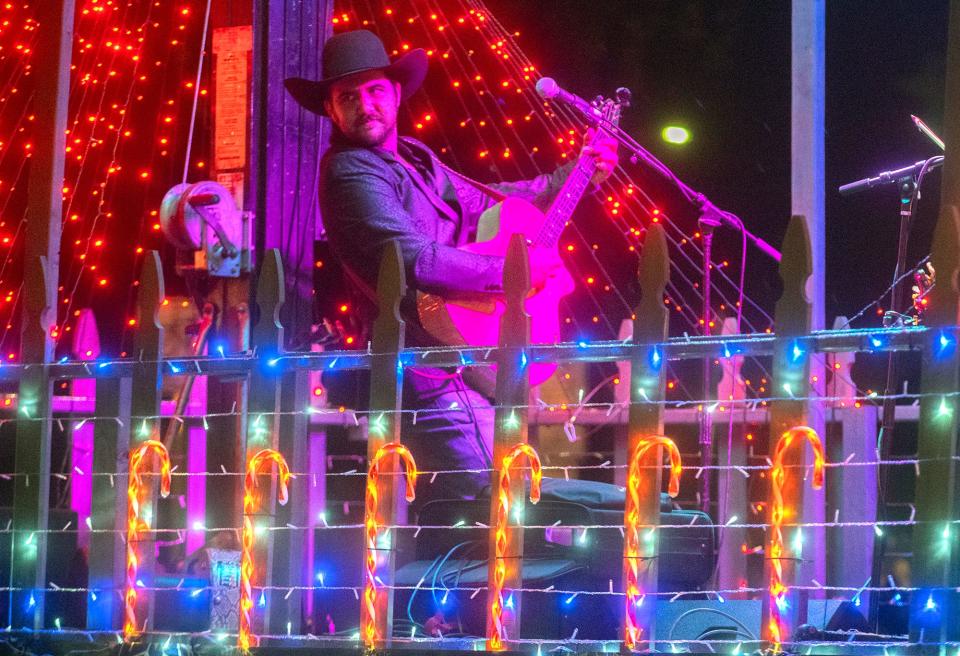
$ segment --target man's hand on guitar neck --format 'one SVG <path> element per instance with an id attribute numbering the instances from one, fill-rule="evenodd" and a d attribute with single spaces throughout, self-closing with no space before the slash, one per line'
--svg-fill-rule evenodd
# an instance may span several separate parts
<path id="1" fill-rule="evenodd" d="M 605 181 L 612 173 L 618 164 L 617 141 L 604 132 L 594 140 L 595 130 L 590 127 L 585 136 L 581 156 L 593 156 L 596 170 L 591 180 L 595 185 Z"/>

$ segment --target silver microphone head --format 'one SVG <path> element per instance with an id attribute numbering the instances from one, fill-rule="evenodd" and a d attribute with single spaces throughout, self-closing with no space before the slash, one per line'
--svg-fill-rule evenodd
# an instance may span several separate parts
<path id="1" fill-rule="evenodd" d="M 560 87 L 554 79 L 549 77 L 542 77 L 536 82 L 535 89 L 539 96 L 545 99 L 554 99 L 560 92 Z"/>

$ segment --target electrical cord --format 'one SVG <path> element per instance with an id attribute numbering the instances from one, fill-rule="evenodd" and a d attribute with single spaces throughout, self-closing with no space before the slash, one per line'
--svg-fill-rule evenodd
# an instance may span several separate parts
<path id="1" fill-rule="evenodd" d="M 418 626 L 422 626 L 413 619 L 412 615 L 412 608 L 415 597 L 421 585 L 430 573 L 432 569 L 443 556 L 437 556 L 432 562 L 414 588 L 409 598 L 406 608 L 406 614 L 411 623 Z"/>
<path id="2" fill-rule="evenodd" d="M 463 546 L 468 545 L 475 541 L 465 541 L 458 544 L 451 548 L 446 554 L 434 572 L 431 582 L 431 593 L 435 606 L 439 603 L 436 596 L 437 582 L 438 577 L 444 565 L 453 553 Z"/>
<path id="3" fill-rule="evenodd" d="M 704 607 L 689 610 L 681 614 L 673 623 L 668 633 L 668 640 L 672 640 L 676 629 L 682 620 L 691 615 L 702 612 L 714 613 L 732 621 L 748 635 L 752 641 L 757 639 L 743 623 L 739 619 L 732 615 L 714 608 Z"/>
<path id="4" fill-rule="evenodd" d="M 475 552 L 480 550 L 480 548 L 487 545 L 481 541 L 473 541 L 473 550 L 466 553 L 464 558 L 456 572 L 454 580 L 454 588 L 459 588 L 461 577 L 465 571 L 474 569 L 469 564 L 471 556 L 476 555 Z M 460 612 L 460 608 L 458 605 L 457 610 L 457 622 L 460 633 L 463 633 L 462 618 Z M 478 556 L 482 566 L 487 566 L 482 554 Z M 446 583 L 441 575 L 441 583 L 446 587 Z"/>
<path id="5" fill-rule="evenodd" d="M 701 633 L 697 638 L 697 640 L 703 640 L 714 634 L 728 634 L 731 632 L 729 628 L 712 628 Z M 738 628 L 736 628 L 732 631 L 737 638 L 743 638 L 749 640 L 756 640 L 753 636 L 745 632 Z"/>

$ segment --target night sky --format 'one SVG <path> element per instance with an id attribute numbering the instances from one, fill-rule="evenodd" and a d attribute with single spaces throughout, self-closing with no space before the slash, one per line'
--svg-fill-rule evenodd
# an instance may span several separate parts
<path id="1" fill-rule="evenodd" d="M 621 123 L 687 182 L 723 208 L 740 215 L 750 230 L 777 246 L 782 240 L 790 210 L 790 3 L 726 0 L 722 3 L 698 1 L 588 2 L 575 0 L 545 2 L 491 0 L 487 5 L 504 23 L 522 31 L 520 44 L 544 72 L 586 98 L 625 85 L 634 91 L 634 104 Z M 827 100 L 826 121 L 827 251 L 827 322 L 838 314 L 852 315 L 888 287 L 895 262 L 898 219 L 897 193 L 894 186 L 844 199 L 835 192 L 838 185 L 935 155 L 934 146 L 915 129 L 908 116 L 913 112 L 941 133 L 948 8 L 946 0 L 918 2 L 827 2 Z M 939 198 L 939 172 L 928 177 L 911 241 L 911 263 L 927 253 Z M 747 293 L 770 308 L 776 294 L 776 285 L 770 280 L 773 270 L 757 250 L 749 250 Z M 693 134 L 692 142 L 681 147 L 667 145 L 660 139 L 660 128 L 669 123 L 685 124 Z M 676 220 L 695 220 L 680 199 L 661 189 Z M 737 239 L 729 235 L 719 249 L 735 254 Z M 864 323 L 880 323 L 875 313 L 864 318 Z"/>
<path id="2" fill-rule="evenodd" d="M 521 30 L 520 45 L 546 74 L 586 99 L 625 85 L 634 91 L 634 106 L 624 114 L 622 125 L 689 184 L 721 207 L 742 217 L 748 229 L 777 247 L 781 244 L 790 212 L 790 3 L 726 0 L 721 3 L 701 1 L 586 2 L 579 0 L 545 2 L 489 0 L 488 6 L 508 27 Z M 938 153 L 934 145 L 916 130 L 909 116 L 915 113 L 942 135 L 948 4 L 945 0 L 918 2 L 871 1 L 827 2 L 826 69 L 826 321 L 829 328 L 838 314 L 850 317 L 881 296 L 893 278 L 899 222 L 898 192 L 894 185 L 844 198 L 836 192 L 838 185 L 910 164 Z M 939 170 L 926 178 L 910 241 L 909 264 L 927 255 L 939 205 Z M 774 263 L 751 246 L 748 260 L 746 293 L 770 312 L 780 291 Z M 679 197 L 654 177 L 647 177 L 648 191 L 660 198 L 671 219 L 692 232 L 698 215 Z M 886 357 L 861 355 L 853 372 L 861 389 L 882 389 Z M 719 257 L 738 258 L 739 236 L 724 228 L 717 233 L 715 250 Z M 683 147 L 665 144 L 659 133 L 668 123 L 689 127 L 693 139 Z M 902 373 L 914 386 L 919 372 L 915 358 L 902 358 Z M 872 306 L 854 326 L 880 326 L 881 318 Z"/>

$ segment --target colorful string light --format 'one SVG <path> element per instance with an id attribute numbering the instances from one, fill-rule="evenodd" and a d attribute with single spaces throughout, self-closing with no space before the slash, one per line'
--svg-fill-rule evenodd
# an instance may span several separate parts
<path id="1" fill-rule="evenodd" d="M 84 251 L 79 257 L 79 259 L 86 264 L 81 266 L 80 273 L 76 273 L 76 279 L 80 281 L 80 274 L 85 270 L 89 272 L 95 272 L 97 264 L 94 260 L 97 256 L 95 255 L 100 252 L 98 249 L 106 248 L 106 244 L 100 244 L 93 240 L 94 237 L 99 237 L 93 233 L 98 224 L 95 222 L 88 228 L 82 227 L 82 223 L 74 224 L 77 230 L 82 230 L 86 245 L 82 249 L 80 243 L 74 244 L 74 248 Z M 99 216 L 100 226 L 104 225 L 104 220 L 110 218 L 109 208 L 95 198 L 93 204 L 91 205 L 92 211 L 88 213 L 83 211 L 83 208 L 80 208 L 80 222 L 87 221 L 89 220 L 89 216 L 96 214 Z M 626 206 L 626 202 L 624 198 L 617 196 L 610 196 L 608 200 L 611 214 L 616 215 L 621 212 L 624 212 L 618 219 L 622 221 L 627 219 L 627 212 L 624 207 L 621 207 L 618 203 L 622 202 Z M 110 187 L 116 186 L 112 183 L 116 181 L 116 175 L 126 175 L 128 171 L 137 173 L 138 167 L 134 165 L 124 157 L 125 160 L 122 167 L 118 166 L 116 171 L 109 171 L 112 177 L 110 179 L 111 184 Z M 511 45 L 509 42 L 505 47 L 502 43 L 494 52 L 497 56 L 503 56 L 505 60 L 509 55 L 513 54 L 513 58 L 509 61 L 516 61 L 520 59 L 517 55 L 516 51 L 511 49 Z M 465 32 L 468 29 L 472 30 L 471 24 L 475 22 L 476 24 L 490 26 L 493 21 L 483 20 L 474 16 L 474 12 L 471 11 L 470 14 L 472 18 L 468 19 L 469 23 L 467 28 L 464 28 Z M 640 241 L 642 234 L 642 226 L 638 221 L 635 227 L 632 228 L 633 232 L 628 236 L 636 242 Z M 441 30 L 445 27 L 453 27 L 453 21 L 449 22 L 445 22 L 447 17 L 442 15 L 439 21 L 433 20 L 437 22 L 437 29 Z M 95 279 L 92 279 L 91 284 L 88 286 L 95 290 L 102 288 L 103 284 L 99 282 L 105 279 L 97 275 Z M 448 41 L 445 45 L 438 42 L 437 46 L 442 48 L 445 50 L 449 50 L 455 47 L 462 52 L 464 49 L 459 43 L 451 45 Z M 499 148 L 496 144 L 491 145 L 484 148 L 494 154 L 504 152 L 509 152 L 509 148 L 503 149 Z M 69 195 L 71 199 L 75 197 L 80 198 L 74 184 L 69 189 L 65 188 L 64 193 Z M 171 129 L 171 123 L 175 120 L 169 116 L 163 118 L 163 124 L 159 127 L 167 129 Z M 106 126 L 106 122 L 102 122 L 103 118 L 98 112 L 95 122 L 91 122 L 92 127 L 93 126 L 101 125 Z M 92 11 L 106 16 L 110 14 L 110 12 L 103 13 L 104 8 L 101 3 L 101 6 L 94 6 Z M 106 148 L 103 148 L 104 143 L 103 142 L 102 135 L 100 135 L 100 140 L 99 147 L 101 152 L 110 151 L 110 144 L 108 143 Z M 522 154 L 521 149 L 514 148 L 515 157 L 510 158 L 511 163 L 517 160 Z M 78 66 L 78 71 L 82 73 L 85 70 L 93 70 L 88 61 L 87 64 Z M 469 76 L 462 79 L 467 80 L 463 83 L 465 88 L 471 87 L 469 80 L 473 80 L 473 76 Z M 159 180 L 163 177 L 161 172 L 155 171 L 151 178 Z M 82 136 L 87 136 L 85 135 L 80 135 L 80 130 L 76 129 L 77 121 L 74 121 L 74 131 L 78 139 Z M 492 84 L 494 88 L 498 86 L 496 79 L 497 75 L 491 74 L 487 76 L 495 81 Z M 92 84 L 95 85 L 99 82 L 105 85 L 108 79 L 104 78 L 98 81 L 95 77 Z M 431 119 L 426 116 L 423 116 L 424 124 L 428 126 L 431 125 Z M 80 284 L 80 292 L 89 285 L 85 281 Z M 628 187 L 624 193 L 632 196 L 633 189 Z M 95 40 L 98 52 L 101 48 L 102 44 L 99 40 Z M 480 95 L 483 95 L 485 89 L 489 89 L 484 82 L 483 88 L 479 91 Z M 75 293 L 79 290 L 68 282 L 67 287 L 73 289 Z M 167 137 L 163 137 L 160 141 L 161 144 L 166 145 L 167 143 Z M 98 100 L 97 96 L 91 91 L 90 96 L 94 101 Z M 172 110 L 168 110 L 167 114 L 175 116 L 178 114 Z M 682 244 L 689 246 L 693 246 L 693 243 L 687 244 L 687 239 L 683 239 Z M 505 124 L 512 127 L 511 119 L 506 119 Z M 464 18 L 460 18 L 457 22 L 462 26 L 465 20 Z M 91 141 L 95 141 L 92 129 L 90 132 L 90 137 Z M 106 27 L 110 24 L 103 20 L 104 27 L 104 31 L 106 34 Z M 678 303 L 675 307 L 678 312 L 681 312 L 681 307 Z M 76 215 L 71 215 L 69 219 L 72 222 L 78 220 L 73 217 Z M 88 39 L 87 43 L 89 47 L 93 47 L 94 44 Z M 500 158 L 492 156 L 487 161 L 497 160 Z M 106 192 L 101 192 L 100 198 L 106 198 Z M 348 18 L 344 17 L 342 22 L 345 24 L 349 22 Z M 121 103 L 119 109 L 126 110 L 125 105 Z M 141 134 L 136 134 L 138 138 L 142 139 L 145 137 Z M 84 52 L 83 46 L 78 46 L 80 52 Z M 405 14 L 405 12 L 397 10 L 396 14 Z M 432 121 L 432 125 L 437 125 L 440 121 Z M 146 238 L 150 238 L 150 234 L 142 235 L 141 236 Z M 28 46 L 23 53 L 25 54 L 30 51 Z M 80 150 L 80 146 L 74 146 L 75 151 Z M 457 52 L 452 53 L 455 58 L 459 56 Z M 470 125 L 476 125 L 478 121 L 472 121 Z M 67 324 L 64 330 L 69 331 L 70 327 Z M 635 219 L 637 218 L 636 214 L 632 214 L 631 217 Z M 145 180 L 146 178 L 142 176 L 141 172 L 138 176 Z M 659 212 L 653 209 L 653 214 L 655 215 Z M 142 248 L 138 248 L 137 253 L 142 252 Z M 10 304 L 12 296 L 6 300 Z M 13 354 L 11 353 L 8 359 L 13 359 Z M 111 97 L 107 96 L 107 102 L 109 103 Z M 351 24 L 350 29 L 358 26 Z M 481 81 L 479 75 L 477 77 L 477 82 Z M 515 118 L 519 118 L 519 114 L 514 114 Z M 526 120 L 530 119 L 530 115 L 526 115 Z M 111 116 L 106 116 L 107 120 L 111 120 Z M 631 252 L 634 250 L 632 244 L 630 247 Z M 687 311 L 687 306 L 684 304 L 684 310 Z M 172 41 L 173 45 L 176 45 L 177 41 Z M 98 87 L 94 86 L 90 87 L 95 90 Z M 656 218 L 652 218 L 654 222 L 659 220 Z M 144 218 L 149 224 L 150 219 Z M 598 282 L 604 282 L 601 277 Z M 760 390 L 761 392 L 765 391 L 761 386 Z M 387 11 L 388 16 L 393 12 Z M 681 298 L 679 303 L 683 303 L 683 299 Z M 665 224 L 667 221 L 666 216 L 664 218 Z M 353 413 L 355 416 L 362 413 Z M 533 151 L 536 152 L 537 148 L 534 147 Z M 94 150 L 90 152 L 96 153 L 98 151 Z M 165 156 L 167 152 L 160 153 Z M 90 253 L 90 257 L 86 258 L 88 253 Z M 78 40 L 83 44 L 83 39 Z M 108 47 L 112 48 L 108 42 L 107 44 Z M 532 74 L 533 70 L 531 66 L 530 71 Z M 184 15 L 186 15 L 186 9 L 184 9 Z M 117 107 L 114 107 L 114 111 L 117 111 Z M 536 116 L 540 121 L 540 115 Z M 75 275 L 71 272 L 71 278 Z M 16 306 L 15 301 L 11 305 Z M 486 31 L 481 34 L 487 35 Z M 525 79 L 529 80 L 529 76 L 524 78 Z M 405 24 L 407 19 L 403 18 Z M 347 340 L 352 339 L 352 337 L 348 337 Z M 64 326 L 65 322 L 59 325 Z M 149 136 L 145 139 L 149 141 Z M 594 318 L 594 323 L 596 323 L 596 318 Z M 131 328 L 135 324 L 130 324 Z M 515 91 L 520 92 L 519 88 Z M 74 302 L 71 298 L 70 303 Z M 73 137 L 73 135 L 68 135 L 69 137 Z M 633 203 L 637 204 L 638 200 Z M 96 1 L 92 4 L 96 5 Z M 399 15 L 397 18 L 399 23 Z M 367 21 L 363 21 L 365 25 Z M 129 47 L 125 49 L 129 51 Z M 445 53 L 443 57 L 447 57 Z M 124 74 L 122 70 L 120 74 Z M 89 73 L 85 74 L 89 77 Z M 172 77 L 176 77 L 175 73 Z M 82 268 L 86 265 L 86 269 Z M 87 10 L 84 10 L 85 15 Z M 64 220 L 67 220 L 66 215 Z M 150 228 L 147 225 L 147 230 Z M 101 103 L 102 105 L 102 99 L 100 99 Z M 418 44 L 412 44 L 415 46 Z M 130 135 L 124 135 L 125 137 Z M 79 155 L 77 155 L 79 161 Z M 95 183 L 98 180 L 94 180 Z M 671 224 L 671 229 L 673 229 Z M 71 244 L 73 243 L 71 239 Z"/>
<path id="2" fill-rule="evenodd" d="M 365 583 L 363 597 L 361 625 L 364 644 L 369 649 L 375 648 L 382 637 L 378 624 L 378 618 L 376 610 L 377 598 L 377 539 L 379 528 L 378 516 L 379 504 L 378 485 L 382 464 L 386 458 L 395 455 L 406 465 L 406 498 L 408 502 L 414 500 L 416 479 L 418 474 L 416 464 L 410 451 L 400 443 L 393 442 L 384 445 L 378 450 L 370 463 L 366 486 L 365 507 Z"/>
<path id="3" fill-rule="evenodd" d="M 136 615 L 139 556 L 137 545 L 140 532 L 149 530 L 149 522 L 141 516 L 141 509 L 147 493 L 147 488 L 142 477 L 146 459 L 149 454 L 156 453 L 159 460 L 161 480 L 160 492 L 163 497 L 169 496 L 171 484 L 171 466 L 168 452 L 162 442 L 155 440 L 147 440 L 130 452 L 127 498 L 126 575 L 125 601 L 124 639 L 129 641 L 137 636 L 140 631 Z"/>
<path id="4" fill-rule="evenodd" d="M 525 455 L 530 464 L 531 474 L 530 500 L 534 505 L 540 501 L 542 472 L 539 456 L 531 446 L 525 443 L 518 443 L 503 457 L 499 471 L 497 494 L 497 510 L 495 530 L 495 559 L 493 584 L 489 593 L 489 613 L 490 621 L 488 626 L 487 649 L 493 651 L 504 650 L 505 633 L 502 618 L 505 606 L 503 595 L 503 589 L 507 571 L 506 560 L 506 550 L 509 543 L 510 533 L 509 514 L 512 503 L 510 471 L 517 458 Z"/>
<path id="5" fill-rule="evenodd" d="M 785 512 L 783 494 L 785 471 L 783 464 L 784 455 L 797 438 L 805 438 L 810 444 L 814 452 L 814 468 L 812 482 L 812 488 L 817 491 L 823 487 L 825 456 L 823 444 L 818 435 L 813 429 L 805 426 L 797 426 L 786 431 L 778 440 L 772 460 L 771 474 L 772 490 L 771 517 L 771 535 L 769 549 L 770 564 L 769 577 L 769 613 L 770 617 L 768 626 L 770 638 L 774 645 L 774 652 L 780 652 L 784 633 L 783 616 L 788 588 L 783 579 L 782 560 L 785 556 L 782 528 Z"/>
<path id="6" fill-rule="evenodd" d="M 639 564 L 641 559 L 640 538 L 640 510 L 641 506 L 640 487 L 643 474 L 642 464 L 647 453 L 652 449 L 664 447 L 670 460 L 670 473 L 668 485 L 668 494 L 672 497 L 678 496 L 682 466 L 681 456 L 677 447 L 672 440 L 664 436 L 650 436 L 639 440 L 629 461 L 624 526 L 624 578 L 625 594 L 624 647 L 628 650 L 633 650 L 642 637 L 643 631 L 637 622 L 636 614 L 643 592 L 639 586 Z M 659 497 L 656 502 L 659 508 Z"/>
<path id="7" fill-rule="evenodd" d="M 282 454 L 273 449 L 261 449 L 248 460 L 244 482 L 242 547 L 240 575 L 240 614 L 238 640 L 238 648 L 243 651 L 248 651 L 252 643 L 256 643 L 256 637 L 252 635 L 252 623 L 251 619 L 253 604 L 251 581 L 255 571 L 254 554 L 255 528 L 253 519 L 259 507 L 260 496 L 257 492 L 258 475 L 267 472 L 263 471 L 272 464 L 276 465 L 279 475 L 278 501 L 282 505 L 288 501 L 288 483 L 292 476 L 286 461 Z"/>

